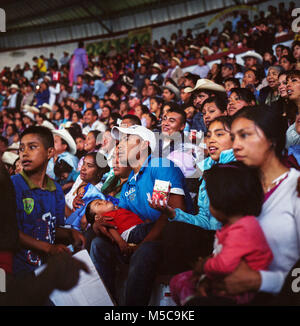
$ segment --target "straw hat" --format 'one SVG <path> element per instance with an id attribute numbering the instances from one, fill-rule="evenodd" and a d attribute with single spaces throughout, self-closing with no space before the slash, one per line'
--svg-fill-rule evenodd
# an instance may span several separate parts
<path id="1" fill-rule="evenodd" d="M 171 60 L 173 60 L 180 66 L 181 65 L 181 61 L 176 57 L 172 57 Z"/>
<path id="2" fill-rule="evenodd" d="M 222 86 L 213 82 L 213 81 L 206 79 L 202 78 L 204 79 L 198 79 L 198 80 L 194 88 L 190 87 L 185 88 L 184 91 L 186 93 L 190 93 L 194 91 L 203 89 L 215 91 L 220 92 L 226 92 L 225 88 Z"/>
<path id="3" fill-rule="evenodd" d="M 161 66 L 157 63 L 153 63 L 151 67 L 158 69 L 160 72 L 161 70 Z"/>

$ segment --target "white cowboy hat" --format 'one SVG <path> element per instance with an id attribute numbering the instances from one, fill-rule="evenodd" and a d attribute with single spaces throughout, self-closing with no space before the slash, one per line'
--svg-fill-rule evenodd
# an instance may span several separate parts
<path id="1" fill-rule="evenodd" d="M 205 50 L 208 52 L 208 56 L 209 55 L 213 54 L 213 50 L 206 46 L 204 46 L 200 48 L 200 52 L 202 55 Z"/>
<path id="2" fill-rule="evenodd" d="M 14 142 L 9 146 L 7 147 L 7 151 L 10 151 L 19 150 L 20 142 Z"/>
<path id="3" fill-rule="evenodd" d="M 186 93 L 190 93 L 197 90 L 203 89 L 215 91 L 222 92 L 226 92 L 225 88 L 222 86 L 213 82 L 213 81 L 206 79 L 202 78 L 204 79 L 198 79 L 198 80 L 194 88 L 190 87 L 185 88 L 184 91 Z"/>
<path id="4" fill-rule="evenodd" d="M 23 107 L 23 111 L 30 112 L 34 114 L 36 113 L 40 113 L 40 110 L 34 106 L 32 106 L 25 104 Z"/>
<path id="5" fill-rule="evenodd" d="M 75 155 L 76 151 L 77 151 L 76 144 L 73 138 L 69 132 L 65 129 L 62 129 L 58 130 L 52 130 L 52 132 L 54 136 L 56 135 L 62 138 L 69 146 L 69 152 L 74 155 Z"/>
<path id="6" fill-rule="evenodd" d="M 53 124 L 47 120 L 44 120 L 41 125 L 42 126 L 47 128 L 51 130 L 51 131 L 54 130 L 55 130 L 55 128 Z"/>
<path id="7" fill-rule="evenodd" d="M 163 89 L 167 89 L 175 94 L 176 98 L 179 98 L 180 96 L 180 90 L 175 86 L 171 83 L 169 83 L 162 86 Z"/>
<path id="8" fill-rule="evenodd" d="M 32 120 L 33 121 L 35 121 L 35 117 L 33 113 L 29 111 L 24 111 L 24 116 L 25 116 Z"/>
<path id="9" fill-rule="evenodd" d="M 49 110 L 47 111 L 52 111 L 52 107 L 47 103 L 43 103 L 41 106 L 41 108 L 45 108 Z"/>
<path id="10" fill-rule="evenodd" d="M 262 56 L 258 53 L 252 50 L 250 50 L 248 51 L 240 57 L 244 60 L 248 57 L 252 57 L 256 58 L 259 62 L 260 63 L 264 62 L 263 61 L 263 60 Z"/>
<path id="11" fill-rule="evenodd" d="M 199 47 L 194 45 L 190 45 L 189 48 L 192 49 L 199 51 L 201 49 Z"/>
<path id="12" fill-rule="evenodd" d="M 19 157 L 18 155 L 12 152 L 7 151 L 3 153 L 2 158 L 2 162 L 6 164 L 13 165 L 15 162 Z"/>

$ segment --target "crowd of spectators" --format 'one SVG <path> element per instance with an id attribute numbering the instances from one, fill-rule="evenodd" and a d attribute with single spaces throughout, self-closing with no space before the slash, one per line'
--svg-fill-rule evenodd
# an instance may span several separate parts
<path id="1" fill-rule="evenodd" d="M 17 223 L 11 213 L 10 235 L 15 239 L 0 243 L 0 266 L 17 277 L 34 270 L 51 256 L 70 251 L 65 242 L 72 242 L 76 249 L 87 249 L 103 281 L 116 302 L 127 305 L 148 305 L 158 275 L 167 286 L 170 281 L 172 295 L 177 304 L 248 304 L 252 302 L 271 304 L 299 303 L 287 289 L 288 274 L 300 257 L 300 201 L 299 197 L 300 153 L 300 41 L 294 40 L 290 46 L 278 44 L 273 52 L 275 40 L 285 35 L 295 36 L 291 28 L 295 3 L 290 1 L 288 9 L 282 1 L 277 8 L 270 5 L 267 13 L 261 11 L 251 22 L 248 15 L 235 12 L 232 21 L 227 21 L 222 30 L 215 29 L 196 34 L 190 29 L 172 34 L 169 42 L 165 38 L 143 46 L 137 42 L 119 52 L 113 47 L 106 53 L 88 55 L 82 41 L 72 55 L 66 52 L 58 61 L 53 55 L 34 57 L 32 65 L 5 67 L 0 74 L 0 148 L 3 166 L 11 177 L 15 190 Z M 129 266 L 124 297 L 116 287 L 118 277 L 116 266 L 121 263 Z M 169 183 L 169 200 L 157 200 L 151 195 L 157 180 Z M 242 48 L 247 49 L 242 55 L 243 64 L 238 64 L 234 52 Z M 223 52 L 219 62 L 208 66 L 209 57 Z M 1 219 L 0 235 L 10 222 Z M 192 62 L 196 65 L 190 73 L 182 70 Z M 246 176 L 258 182 L 252 184 Z M 189 272 L 192 263 L 197 267 Z M 212 179 L 218 172 L 220 177 Z"/>

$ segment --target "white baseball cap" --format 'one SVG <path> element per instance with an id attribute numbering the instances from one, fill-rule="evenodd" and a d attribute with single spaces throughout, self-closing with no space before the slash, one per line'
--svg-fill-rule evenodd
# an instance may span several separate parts
<path id="1" fill-rule="evenodd" d="M 148 141 L 152 152 L 152 154 L 155 150 L 156 146 L 156 138 L 154 133 L 150 130 L 143 126 L 138 125 L 134 125 L 127 128 L 114 126 L 112 129 L 111 134 L 114 139 L 120 140 L 121 136 L 120 133 L 127 134 L 136 135 L 143 139 L 144 141 Z"/>

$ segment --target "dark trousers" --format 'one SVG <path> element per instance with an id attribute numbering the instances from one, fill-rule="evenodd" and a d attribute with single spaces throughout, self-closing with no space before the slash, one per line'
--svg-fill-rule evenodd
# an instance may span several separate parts
<path id="1" fill-rule="evenodd" d="M 215 231 L 206 230 L 196 226 L 186 223 L 173 221 L 175 222 L 169 222 L 164 229 L 162 237 L 163 256 L 164 258 L 160 268 L 160 275 L 173 275 L 192 269 L 194 264 L 199 256 L 206 257 L 212 254 Z"/>

